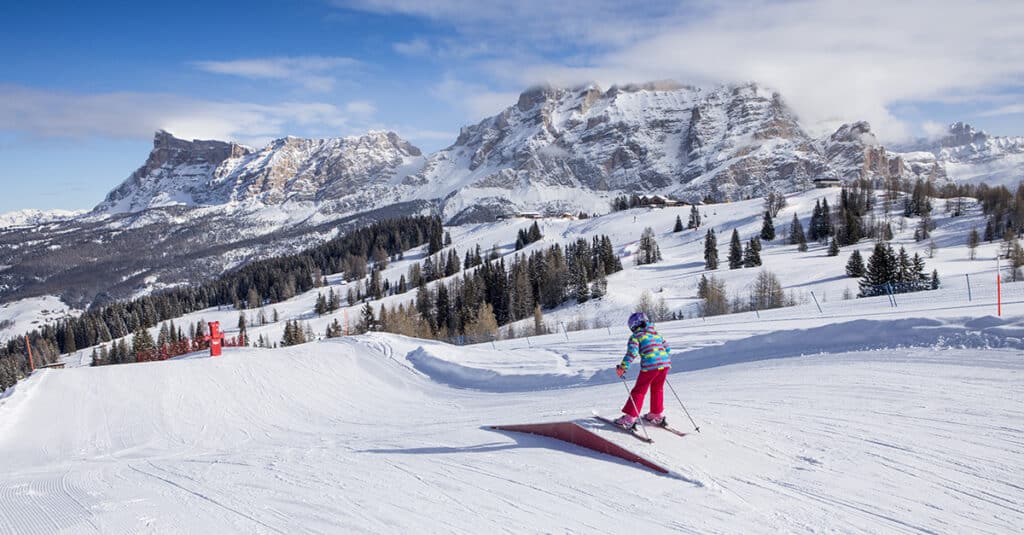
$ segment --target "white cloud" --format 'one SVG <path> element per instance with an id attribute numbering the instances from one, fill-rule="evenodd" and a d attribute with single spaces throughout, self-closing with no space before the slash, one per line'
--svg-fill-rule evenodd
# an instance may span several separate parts
<path id="1" fill-rule="evenodd" d="M 372 115 L 376 112 L 376 107 L 371 101 L 352 101 L 347 103 L 345 107 L 346 112 L 355 115 L 367 116 Z"/>
<path id="2" fill-rule="evenodd" d="M 96 94 L 77 94 L 52 92 L 16 86 L 0 86 L 0 123 L 7 130 L 42 138 L 82 138 L 98 136 L 114 138 L 149 139 L 156 130 L 163 129 L 183 138 L 231 140 L 258 146 L 272 139 L 290 134 L 316 136 L 338 136 L 362 131 L 353 122 L 353 112 L 342 110 L 332 104 L 317 102 L 283 102 L 271 104 L 193 99 L 170 94 L 125 92 Z M 366 113 L 366 103 L 356 103 L 355 108 Z"/>
<path id="3" fill-rule="evenodd" d="M 394 50 L 399 53 L 408 56 L 420 57 L 428 55 L 431 51 L 431 46 L 428 41 L 422 38 L 418 38 L 413 40 L 405 42 L 397 42 L 392 45 Z"/>
<path id="4" fill-rule="evenodd" d="M 204 71 L 219 74 L 238 76 L 253 79 L 271 79 L 297 83 L 309 90 L 322 92 L 332 90 L 337 78 L 329 74 L 339 69 L 359 65 L 356 60 L 344 57 L 328 57 L 310 56 L 308 57 L 285 57 L 235 60 L 225 61 L 197 61 L 192 64 Z"/>
<path id="5" fill-rule="evenodd" d="M 986 117 L 999 116 L 1024 113 L 1024 104 L 1012 104 L 983 112 L 979 114 L 979 116 Z"/>
<path id="6" fill-rule="evenodd" d="M 636 3 L 617 0 L 556 1 L 546 0 L 495 0 L 484 2 L 469 0 L 434 0 L 427 2 L 416 0 L 334 0 L 330 3 L 339 7 L 381 14 L 400 14 L 425 18 L 451 26 L 460 33 L 474 40 L 491 39 L 546 45 L 551 43 L 566 42 L 594 44 L 624 43 L 672 21 L 683 19 L 693 13 L 694 7 L 685 8 L 673 2 L 658 2 Z"/>
<path id="7" fill-rule="evenodd" d="M 515 103 L 518 98 L 518 93 L 512 92 L 500 92 L 488 90 L 485 86 L 464 82 L 456 78 L 452 74 L 447 74 L 442 81 L 429 89 L 430 94 L 461 109 L 465 112 L 467 120 L 477 120 L 494 115 Z"/>
<path id="8" fill-rule="evenodd" d="M 933 121 L 926 121 L 920 126 L 925 135 L 929 139 L 936 139 L 946 135 L 948 132 L 948 127 L 940 123 Z"/>
<path id="9" fill-rule="evenodd" d="M 497 86 L 522 88 L 540 82 L 568 84 L 596 81 L 604 85 L 671 78 L 696 85 L 752 80 L 780 91 L 808 126 L 823 132 L 842 121 L 868 120 L 883 141 L 907 137 L 911 130 L 890 111 L 900 103 L 989 96 L 996 88 L 1018 84 L 1024 79 L 1024 2 L 1018 0 L 956 1 L 822 0 L 655 3 L 636 4 L 627 2 L 522 0 L 500 2 L 388 0 L 336 0 L 336 5 L 380 13 L 398 13 L 422 17 L 453 26 L 466 42 L 491 41 L 488 57 L 479 65 L 490 78 L 477 84 L 482 95 Z M 1016 106 L 991 111 L 995 114 L 1016 113 Z"/>

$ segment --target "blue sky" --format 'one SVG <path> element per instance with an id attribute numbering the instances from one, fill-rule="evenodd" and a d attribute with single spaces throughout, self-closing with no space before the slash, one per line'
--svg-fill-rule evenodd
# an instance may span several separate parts
<path id="1" fill-rule="evenodd" d="M 612 0 L 568 1 L 267 0 L 238 3 L 202 2 L 130 2 L 6 3 L 0 10 L 0 183 L 7 194 L 0 198 L 0 213 L 26 208 L 90 209 L 146 160 L 154 131 L 162 127 L 183 138 L 228 139 L 259 146 L 284 135 L 315 137 L 354 135 L 373 129 L 391 129 L 429 153 L 453 142 L 461 128 L 513 104 L 520 90 L 540 82 L 565 86 L 594 80 L 602 86 L 670 78 L 697 85 L 753 80 L 779 90 L 813 133 L 825 132 L 844 121 L 868 120 L 883 140 L 893 141 L 934 134 L 950 121 L 963 120 L 1001 136 L 1024 134 L 1024 1 L 934 2 L 837 1 L 645 2 L 638 6 Z"/>

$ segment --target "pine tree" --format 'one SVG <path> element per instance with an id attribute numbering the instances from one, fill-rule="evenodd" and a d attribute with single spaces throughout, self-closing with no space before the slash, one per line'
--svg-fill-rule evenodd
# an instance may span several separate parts
<path id="1" fill-rule="evenodd" d="M 585 268 L 578 262 L 573 262 L 570 267 L 570 278 L 572 287 L 571 294 L 580 304 L 589 300 L 590 292 Z"/>
<path id="2" fill-rule="evenodd" d="M 770 241 L 775 239 L 775 231 L 772 219 L 770 212 L 766 211 L 763 218 L 763 223 L 760 235 L 761 239 L 766 241 Z"/>
<path id="3" fill-rule="evenodd" d="M 865 266 L 862 257 L 858 250 L 854 250 L 851 254 L 846 266 L 846 275 L 852 278 L 859 278 L 865 275 Z"/>
<path id="4" fill-rule="evenodd" d="M 717 242 L 713 228 L 709 228 L 706 235 L 704 243 L 704 249 L 705 269 L 710 270 L 716 270 L 718 266 L 718 257 Z"/>
<path id="5" fill-rule="evenodd" d="M 839 245 L 837 240 L 834 236 L 830 241 L 830 244 L 827 253 L 828 256 L 838 256 L 840 250 Z"/>
<path id="6" fill-rule="evenodd" d="M 897 269 L 895 282 L 900 282 L 902 283 L 914 281 L 913 270 L 913 266 L 911 260 L 904 247 L 901 246 L 897 258 Z"/>
<path id="7" fill-rule="evenodd" d="M 792 245 L 799 245 L 798 250 L 802 252 L 807 250 L 806 239 L 802 225 L 798 218 L 796 213 L 794 211 L 793 220 L 790 227 L 789 243 Z"/>
<path id="8" fill-rule="evenodd" d="M 677 216 L 673 230 L 673 232 L 677 232 L 675 233 L 681 232 L 684 228 L 682 223 L 681 218 L 678 214 Z"/>
<path id="9" fill-rule="evenodd" d="M 868 260 L 864 275 L 860 283 L 860 295 L 864 297 L 885 294 L 885 285 L 895 280 L 896 275 L 895 262 L 891 248 L 880 242 L 876 242 L 873 252 Z"/>
<path id="10" fill-rule="evenodd" d="M 604 264 L 599 258 L 595 276 L 595 278 L 591 285 L 591 297 L 595 299 L 600 299 L 606 294 L 607 288 L 607 283 Z"/>
<path id="11" fill-rule="evenodd" d="M 824 240 L 834 235 L 834 231 L 830 211 L 827 199 L 822 199 L 821 215 L 819 220 L 820 228 L 818 240 Z"/>
<path id="12" fill-rule="evenodd" d="M 697 229 L 701 224 L 701 217 L 696 205 L 692 205 L 690 213 L 687 228 L 690 229 Z"/>
<path id="13" fill-rule="evenodd" d="M 639 244 L 638 253 L 636 261 L 636 265 L 645 265 L 655 263 L 662 259 L 659 247 L 654 237 L 654 230 L 650 227 L 646 227 L 643 232 Z"/>
<path id="14" fill-rule="evenodd" d="M 757 236 L 749 240 L 743 252 L 743 267 L 756 267 L 762 265 L 760 254 L 761 249 L 760 240 Z"/>
<path id="15" fill-rule="evenodd" d="M 155 348 L 153 339 L 147 329 L 140 327 L 134 332 L 132 339 L 132 345 L 131 354 L 137 356 L 151 351 Z"/>
<path id="16" fill-rule="evenodd" d="M 728 261 L 729 269 L 738 269 L 743 267 L 743 253 L 741 241 L 737 230 L 734 228 L 730 241 L 730 246 L 728 256 Z"/>
<path id="17" fill-rule="evenodd" d="M 452 312 L 448 289 L 445 284 L 438 283 L 437 294 L 435 302 L 435 319 L 438 330 L 442 330 L 447 333 L 451 333 L 454 329 L 454 318 Z"/>
<path id="18" fill-rule="evenodd" d="M 543 236 L 536 221 L 535 220 L 529 229 L 527 235 L 528 243 L 532 243 L 538 241 L 543 238 Z"/>
<path id="19" fill-rule="evenodd" d="M 940 283 L 938 274 L 937 270 L 933 270 L 930 287 L 934 290 L 939 288 L 940 287 Z"/>
<path id="20" fill-rule="evenodd" d="M 809 223 L 807 239 L 814 241 L 818 241 L 821 237 L 820 233 L 821 229 L 821 219 L 822 215 L 821 210 L 821 205 L 820 201 L 816 201 L 816 204 L 812 212 L 812 215 Z"/>
<path id="21" fill-rule="evenodd" d="M 376 325 L 376 320 L 373 309 L 369 302 L 362 307 L 359 321 L 357 324 L 357 331 L 361 333 L 365 333 L 375 329 Z"/>

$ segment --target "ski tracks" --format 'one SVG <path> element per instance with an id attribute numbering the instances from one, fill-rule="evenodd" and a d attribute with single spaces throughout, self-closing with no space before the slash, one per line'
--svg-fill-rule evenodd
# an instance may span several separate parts
<path id="1" fill-rule="evenodd" d="M 68 471 L 57 474 L 47 474 L 26 478 L 16 476 L 4 478 L 0 485 L 0 528 L 2 533 L 40 535 L 62 531 L 92 532 L 101 533 L 100 527 L 93 521 L 90 507 L 85 504 L 92 501 L 86 492 L 73 482 Z"/>

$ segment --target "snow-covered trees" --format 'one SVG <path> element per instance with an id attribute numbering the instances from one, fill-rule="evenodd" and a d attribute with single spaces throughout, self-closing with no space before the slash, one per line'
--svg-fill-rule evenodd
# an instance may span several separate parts
<path id="1" fill-rule="evenodd" d="M 762 263 L 760 255 L 761 247 L 761 243 L 759 238 L 755 236 L 749 240 L 743 252 L 743 267 L 754 267 L 761 266 Z"/>
<path id="2" fill-rule="evenodd" d="M 904 293 L 932 289 L 930 280 L 926 272 L 924 260 L 917 253 L 911 258 L 902 246 L 899 253 L 895 253 L 890 245 L 879 242 L 875 244 L 874 250 L 867 263 L 863 277 L 859 284 L 861 297 L 866 297 L 888 293 Z"/>
<path id="3" fill-rule="evenodd" d="M 536 221 L 535 220 L 528 230 L 526 229 L 519 229 L 515 246 L 515 250 L 520 250 L 525 247 L 525 246 L 540 240 L 543 236 Z"/>
<path id="4" fill-rule="evenodd" d="M 644 265 L 656 263 L 662 259 L 660 250 L 654 236 L 654 230 L 650 227 L 646 227 L 641 236 L 637 253 L 636 260 L 636 265 Z"/>
<path id="5" fill-rule="evenodd" d="M 663 297 L 659 297 L 656 301 L 650 291 L 645 289 L 641 293 L 640 299 L 635 306 L 635 309 L 644 313 L 647 317 L 656 322 L 671 319 L 671 313 Z"/>
<path id="6" fill-rule="evenodd" d="M 840 250 L 839 245 L 837 240 L 834 236 L 830 241 L 829 247 L 827 252 L 828 256 L 838 256 Z"/>

